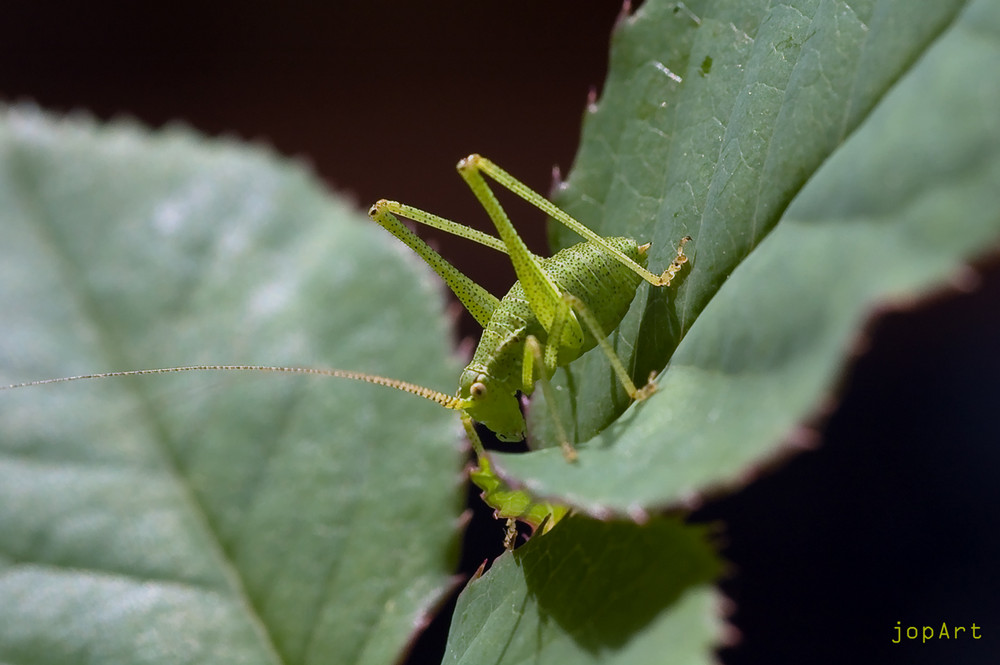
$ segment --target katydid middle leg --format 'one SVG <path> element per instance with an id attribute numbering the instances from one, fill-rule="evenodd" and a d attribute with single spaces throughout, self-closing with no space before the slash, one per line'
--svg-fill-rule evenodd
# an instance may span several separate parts
<path id="1" fill-rule="evenodd" d="M 550 341 L 544 348 L 533 335 L 526 340 L 523 367 L 523 392 L 528 393 L 532 391 L 536 379 L 541 386 L 550 417 L 553 422 L 560 445 L 568 461 L 575 461 L 578 457 L 576 451 L 569 439 L 555 403 L 555 393 L 551 386 L 550 378 L 557 366 L 558 347 Z M 562 293 L 562 302 L 553 325 L 553 331 L 559 330 L 574 313 L 582 320 L 608 359 L 616 375 L 629 396 L 634 401 L 643 401 L 655 392 L 654 374 L 650 376 L 648 382 L 641 388 L 636 387 L 622 361 L 607 338 L 596 317 L 585 303 L 573 294 Z M 551 337 L 558 340 L 558 332 Z"/>

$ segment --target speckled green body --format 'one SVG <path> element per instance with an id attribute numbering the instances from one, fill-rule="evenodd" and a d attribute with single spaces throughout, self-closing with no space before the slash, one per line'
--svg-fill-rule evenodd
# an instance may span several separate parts
<path id="1" fill-rule="evenodd" d="M 544 348 L 548 335 L 530 307 L 520 282 L 515 282 L 493 314 L 484 331 L 473 358 L 462 374 L 460 381 L 459 395 L 468 397 L 471 384 L 478 382 L 488 385 L 491 396 L 514 395 L 517 391 L 530 392 L 532 387 L 522 386 L 522 369 L 527 335 L 534 335 Z M 543 270 L 550 276 L 562 292 L 573 294 L 589 306 L 605 334 L 610 334 L 619 324 L 630 306 L 642 278 L 594 243 L 587 241 L 567 248 L 548 258 L 540 259 Z M 559 347 L 557 366 L 565 366 L 598 343 L 585 326 L 583 345 L 577 348 Z M 632 238 L 616 237 L 605 240 L 645 268 L 647 260 L 645 253 L 639 251 L 637 244 Z"/>

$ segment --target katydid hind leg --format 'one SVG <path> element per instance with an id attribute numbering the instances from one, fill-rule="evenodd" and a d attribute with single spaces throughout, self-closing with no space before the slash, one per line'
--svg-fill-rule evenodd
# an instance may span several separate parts
<path id="1" fill-rule="evenodd" d="M 490 217 L 506 247 L 519 282 L 524 291 L 532 311 L 545 330 L 549 333 L 554 325 L 561 303 L 561 295 L 559 287 L 543 269 L 539 258 L 530 252 L 482 175 L 484 159 L 475 154 L 458 163 L 459 173 Z M 577 326 L 564 326 L 561 337 L 565 345 L 579 347 L 583 340 L 582 330 Z"/>
<path id="2" fill-rule="evenodd" d="M 598 245 L 611 256 L 654 286 L 663 286 L 668 284 L 676 271 L 670 269 L 659 275 L 654 274 L 612 246 L 602 237 L 574 218 L 544 197 L 489 160 L 479 155 L 471 155 L 460 163 L 460 169 L 466 164 L 475 169 L 477 173 L 484 173 L 502 186 L 584 238 Z"/>

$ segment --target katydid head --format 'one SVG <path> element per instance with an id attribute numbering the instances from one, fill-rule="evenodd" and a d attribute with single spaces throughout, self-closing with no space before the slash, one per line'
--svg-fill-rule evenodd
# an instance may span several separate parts
<path id="1" fill-rule="evenodd" d="M 471 369 L 466 369 L 461 378 L 458 396 L 462 401 L 464 411 L 474 420 L 481 423 L 496 434 L 501 441 L 508 442 L 520 441 L 525 438 L 526 425 L 515 393 L 505 389 L 489 376 Z"/>

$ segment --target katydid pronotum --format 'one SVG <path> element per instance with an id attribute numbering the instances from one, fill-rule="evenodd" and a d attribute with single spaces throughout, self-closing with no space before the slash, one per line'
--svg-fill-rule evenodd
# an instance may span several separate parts
<path id="1" fill-rule="evenodd" d="M 510 490 L 492 471 L 472 421 L 480 422 L 505 442 L 524 439 L 525 425 L 516 393 L 531 394 L 537 381 L 541 386 L 566 459 L 572 463 L 577 457 L 557 411 L 549 380 L 558 367 L 566 365 L 597 345 L 602 349 L 630 398 L 641 401 L 656 391 L 652 376 L 642 388 L 637 388 L 606 336 L 620 324 L 643 280 L 655 286 L 668 286 L 687 260 L 683 247 L 691 237 L 682 237 L 671 262 L 660 275 L 646 270 L 648 245 L 627 237 L 602 238 L 489 160 L 474 154 L 458 162 L 458 171 L 487 212 L 499 234 L 499 238 L 395 201 L 380 200 L 369 209 L 369 216 L 422 257 L 445 282 L 485 331 L 471 361 L 462 373 L 455 396 L 394 379 L 345 370 L 232 365 L 208 365 L 124 371 L 30 382 L 15 387 L 90 378 L 202 370 L 257 370 L 318 374 L 364 381 L 412 393 L 459 412 L 468 437 L 480 463 L 471 476 L 499 517 L 522 519 L 533 526 L 550 525 L 565 513 L 565 508 L 534 502 L 522 492 Z M 508 254 L 518 279 L 503 299 L 496 298 L 452 265 L 398 220 L 399 216 L 454 234 Z M 545 259 L 530 253 L 483 176 L 488 177 L 583 237 L 584 241 Z M 513 532 L 508 528 L 508 546 Z"/>

